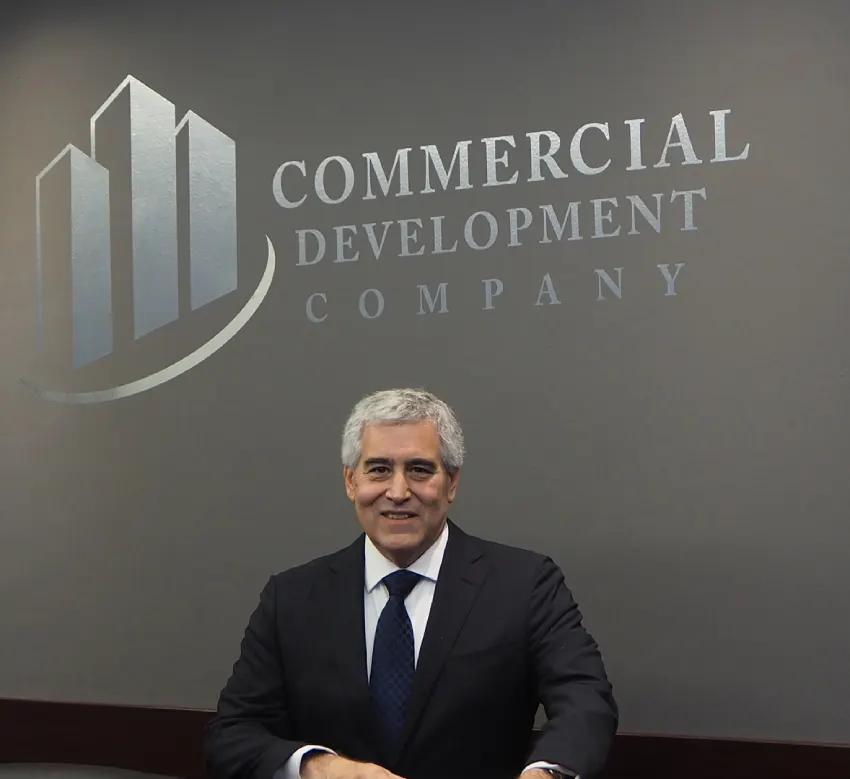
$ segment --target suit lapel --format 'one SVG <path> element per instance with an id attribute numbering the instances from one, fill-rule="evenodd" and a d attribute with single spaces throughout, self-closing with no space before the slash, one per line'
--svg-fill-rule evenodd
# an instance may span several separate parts
<path id="1" fill-rule="evenodd" d="M 365 536 L 361 535 L 354 543 L 330 559 L 329 564 L 333 574 L 329 581 L 329 586 L 317 607 L 323 610 L 323 617 L 327 615 L 329 650 L 340 675 L 340 689 L 349 701 L 353 721 L 369 744 L 375 744 L 367 674 L 364 623 L 364 544 Z"/>
<path id="2" fill-rule="evenodd" d="M 450 521 L 450 533 L 417 663 L 402 736 L 402 748 L 412 734 L 443 668 L 444 664 L 479 593 L 486 575 L 486 564 L 480 550 L 471 538 Z"/>

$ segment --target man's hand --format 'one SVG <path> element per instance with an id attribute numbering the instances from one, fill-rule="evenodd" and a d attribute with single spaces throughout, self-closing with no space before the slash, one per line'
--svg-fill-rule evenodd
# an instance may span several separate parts
<path id="1" fill-rule="evenodd" d="M 402 779 L 386 769 L 376 764 L 355 761 L 333 754 L 316 751 L 309 753 L 302 758 L 300 773 L 302 779 Z M 548 776 L 540 779 L 551 779 Z"/>
<path id="2" fill-rule="evenodd" d="M 522 772 L 519 779 L 552 779 L 552 775 L 540 768 L 534 768 Z"/>

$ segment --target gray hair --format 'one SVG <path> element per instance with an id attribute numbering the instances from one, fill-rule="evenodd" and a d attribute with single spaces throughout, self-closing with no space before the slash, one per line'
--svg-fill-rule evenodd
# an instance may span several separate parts
<path id="1" fill-rule="evenodd" d="M 425 421 L 430 421 L 435 425 L 440 441 L 443 467 L 450 473 L 458 472 L 463 463 L 465 453 L 463 433 L 452 409 L 444 402 L 425 390 L 417 389 L 390 389 L 373 393 L 362 398 L 353 408 L 343 429 L 341 452 L 343 465 L 355 469 L 361 455 L 361 440 L 365 426 L 369 424 L 400 424 Z"/>

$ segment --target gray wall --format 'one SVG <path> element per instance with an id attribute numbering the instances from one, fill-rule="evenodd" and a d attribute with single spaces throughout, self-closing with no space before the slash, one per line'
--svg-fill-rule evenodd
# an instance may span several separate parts
<path id="1" fill-rule="evenodd" d="M 337 440 L 348 409 L 362 393 L 387 386 L 426 385 L 455 405 L 471 451 L 454 517 L 468 532 L 548 552 L 562 567 L 604 652 L 629 731 L 849 742 L 848 500 L 850 227 L 846 215 L 850 6 L 843 2 L 440 3 L 82 3 L 9 12 L 0 30 L 0 204 L 3 521 L 0 525 L 0 695 L 194 707 L 212 707 L 236 654 L 246 620 L 268 575 L 349 542 L 358 529 L 342 489 Z M 126 91 L 99 120 L 97 165 L 90 160 L 90 118 L 129 74 L 174 104 L 177 122 L 191 109 L 235 142 L 239 286 L 193 311 L 190 259 L 219 258 L 206 282 L 227 286 L 229 193 L 226 139 L 188 163 L 183 132 L 171 150 L 142 100 L 131 124 Z M 86 396 L 43 397 L 37 390 L 84 394 L 141 380 L 201 348 L 252 299 L 268 261 L 266 235 L 275 249 L 276 274 L 258 311 L 230 341 L 194 368 L 150 390 L 106 402 L 77 403 Z M 396 149 L 410 147 L 410 196 L 399 196 L 398 169 L 388 196 L 366 199 L 364 152 L 377 152 L 389 171 Z M 470 140 L 467 190 L 455 168 L 448 190 L 424 194 L 423 145 L 435 144 L 446 161 L 462 140 Z M 336 154 L 351 160 L 356 180 L 347 201 L 325 205 L 310 186 L 318 164 Z M 528 132 L 557 132 L 562 177 L 533 182 Z M 507 135 L 517 143 L 497 175 L 516 184 L 488 188 L 484 138 Z M 463 239 L 466 219 L 477 211 L 491 213 L 500 229 L 492 247 L 476 251 Z M 581 173 L 569 158 L 570 139 L 583 124 L 608 122 L 610 141 L 591 128 L 581 144 L 588 165 L 610 165 L 600 174 Z M 329 241 L 324 260 L 299 267 L 297 229 L 321 229 Z M 273 196 L 274 171 L 287 160 L 304 160 L 307 184 L 289 167 L 282 181 L 288 197 L 309 196 L 300 208 L 283 209 Z M 73 170 L 65 157 L 42 181 L 40 241 L 36 240 L 35 177 L 69 142 L 80 150 Z M 557 239 L 541 205 L 562 218 L 573 202 L 581 240 Z M 699 164 L 677 146 L 656 166 L 679 113 Z M 350 248 L 360 259 L 337 263 L 334 226 L 357 225 Z M 373 287 L 385 296 L 382 316 L 367 320 L 357 310 L 361 293 Z M 392 222 L 382 255 L 374 259 L 362 224 Z M 401 254 L 399 219 L 422 221 L 409 257 Z M 511 247 L 509 211 L 527 208 L 533 220 Z M 97 198 L 109 176 L 112 244 L 94 226 L 108 217 Z M 626 120 L 642 119 L 642 170 L 635 163 Z M 136 339 L 133 315 L 145 311 L 167 323 Z M 459 240 L 455 253 L 436 254 L 432 218 L 440 216 L 445 246 Z M 107 351 L 96 361 L 73 366 L 74 332 L 82 349 Z M 629 204 L 636 195 L 654 212 L 661 201 L 659 230 Z M 324 321 L 310 322 L 305 305 L 313 292 L 326 295 L 313 309 Z M 342 191 L 338 165 L 329 165 L 328 195 Z M 176 202 L 179 252 L 166 249 Z M 485 214 L 475 220 L 473 243 L 487 240 Z M 690 228 L 681 191 L 695 191 Z M 503 292 L 486 308 L 485 280 Z M 716 163 L 722 136 L 728 157 L 748 157 Z M 39 294 L 44 338 L 37 346 Z M 726 118 L 724 137 L 711 114 Z"/>

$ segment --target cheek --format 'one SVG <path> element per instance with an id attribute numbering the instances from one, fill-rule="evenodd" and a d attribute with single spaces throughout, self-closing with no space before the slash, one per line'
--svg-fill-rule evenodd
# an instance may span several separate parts
<path id="1" fill-rule="evenodd" d="M 354 497 L 356 503 L 363 506 L 367 506 L 375 502 L 383 492 L 383 488 L 379 485 L 366 482 L 356 485 Z"/>
<path id="2" fill-rule="evenodd" d="M 442 485 L 423 485 L 412 490 L 422 505 L 431 506 L 438 506 L 447 499 L 446 492 Z"/>

